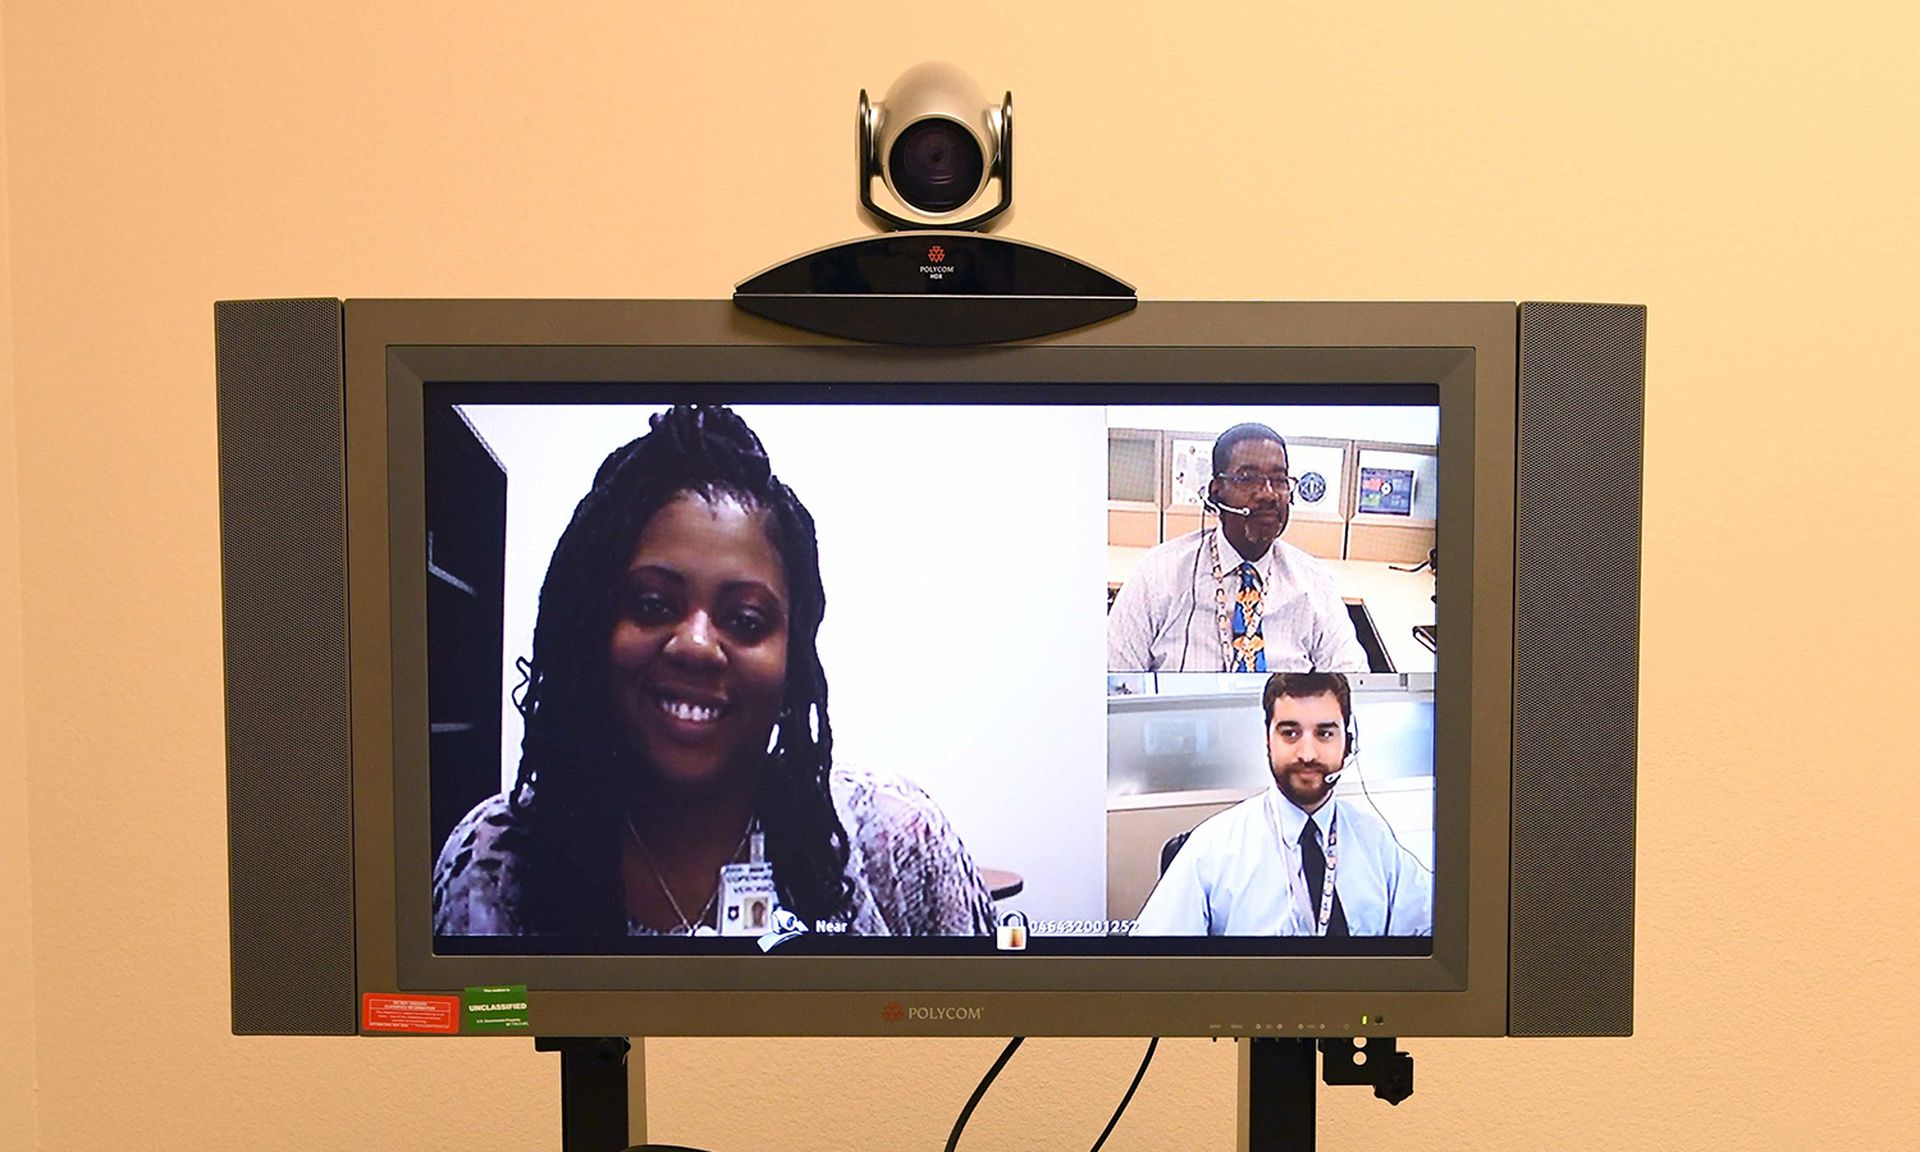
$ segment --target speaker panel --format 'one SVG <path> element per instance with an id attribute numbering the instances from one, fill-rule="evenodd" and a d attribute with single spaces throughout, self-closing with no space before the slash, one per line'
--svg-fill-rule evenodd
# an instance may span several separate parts
<path id="1" fill-rule="evenodd" d="M 1638 305 L 1522 304 L 1520 314 L 1515 623 L 1516 627 L 1509 978 L 1509 1033 L 1523 1036 L 1627 1035 L 1632 1029 L 1639 607 L 1646 311 Z"/>
<path id="2" fill-rule="evenodd" d="M 341 305 L 334 299 L 218 302 L 215 321 L 227 756 L 232 1027 L 235 1034 L 352 1034 L 356 1031 L 347 652 Z"/>

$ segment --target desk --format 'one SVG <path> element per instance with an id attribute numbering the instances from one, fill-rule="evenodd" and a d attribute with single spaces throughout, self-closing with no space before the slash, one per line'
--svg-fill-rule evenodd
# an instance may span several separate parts
<path id="1" fill-rule="evenodd" d="M 1434 672 L 1434 654 L 1412 636 L 1414 625 L 1435 623 L 1434 576 L 1430 569 L 1417 572 L 1399 572 L 1383 561 L 1319 560 L 1335 577 L 1336 587 L 1344 600 L 1364 603 L 1398 672 Z M 1109 545 L 1107 549 L 1107 575 L 1109 588 L 1117 588 L 1130 574 L 1147 548 Z"/>
<path id="2" fill-rule="evenodd" d="M 1333 573 L 1342 599 L 1363 603 L 1371 616 L 1397 672 L 1434 672 L 1435 655 L 1412 635 L 1414 625 L 1435 623 L 1434 575 L 1430 568 L 1419 572 L 1400 572 L 1383 562 L 1348 560 L 1322 560 L 1323 564 Z"/>
<path id="3" fill-rule="evenodd" d="M 982 867 L 980 870 L 994 900 L 1006 899 L 1018 894 L 1024 889 L 1024 878 L 1016 871 Z"/>

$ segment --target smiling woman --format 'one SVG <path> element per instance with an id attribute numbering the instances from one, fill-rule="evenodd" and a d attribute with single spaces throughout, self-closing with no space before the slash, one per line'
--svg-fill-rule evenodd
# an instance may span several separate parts
<path id="1" fill-rule="evenodd" d="M 650 418 L 651 431 L 607 456 L 555 548 L 542 589 L 526 686 L 519 700 L 526 730 L 514 786 L 478 805 L 453 829 L 437 859 L 433 890 L 435 933 L 444 936 L 558 934 L 572 937 L 705 933 L 751 926 L 727 922 L 725 891 L 770 879 L 776 903 L 803 921 L 870 935 L 984 934 L 992 931 L 992 901 L 977 867 L 932 799 L 902 779 L 834 768 L 826 680 L 815 644 L 825 605 L 813 517 L 772 469 L 759 439 L 737 414 L 723 407 L 679 406 Z"/>
<path id="2" fill-rule="evenodd" d="M 674 791 L 708 793 L 752 783 L 736 778 L 738 766 L 750 764 L 778 716 L 785 682 L 788 640 L 785 573 L 769 537 L 766 513 L 733 494 L 683 492 L 658 511 L 639 536 L 616 611 L 609 652 L 610 682 L 619 718 L 631 747 L 642 749 L 659 781 Z"/>

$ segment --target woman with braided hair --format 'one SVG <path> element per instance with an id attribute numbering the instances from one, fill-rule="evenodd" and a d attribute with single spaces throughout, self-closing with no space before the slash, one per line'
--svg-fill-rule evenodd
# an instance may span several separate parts
<path id="1" fill-rule="evenodd" d="M 739 869 L 763 844 L 778 904 L 805 924 L 832 923 L 855 935 L 991 934 L 993 906 L 979 871 L 931 797 L 902 779 L 835 767 L 826 678 L 815 645 L 825 605 L 813 517 L 772 469 L 759 439 L 738 415 L 723 406 L 680 406 L 651 417 L 649 432 L 607 456 L 555 548 L 540 595 L 527 680 L 517 702 L 526 724 L 516 782 L 509 791 L 481 803 L 452 831 L 435 864 L 433 904 L 436 935 L 553 935 L 577 937 L 710 933 L 722 919 L 722 868 Z"/>

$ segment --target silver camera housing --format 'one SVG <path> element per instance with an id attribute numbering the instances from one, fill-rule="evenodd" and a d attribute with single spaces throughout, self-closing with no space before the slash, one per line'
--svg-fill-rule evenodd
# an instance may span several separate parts
<path id="1" fill-rule="evenodd" d="M 953 65 L 929 61 L 903 72 L 878 103 L 871 102 L 863 88 L 859 97 L 856 146 L 860 203 L 883 227 L 894 229 L 981 229 L 1012 206 L 1012 98 L 1009 90 L 998 107 L 991 105 L 971 78 Z M 935 145 L 958 146 L 957 169 L 949 183 L 921 187 L 922 181 L 895 153 L 906 142 L 945 130 Z M 967 172 L 977 158 L 978 180 L 967 180 Z M 877 180 L 884 191 L 878 200 L 873 189 Z M 977 157 L 964 153 L 968 146 L 977 151 Z"/>

